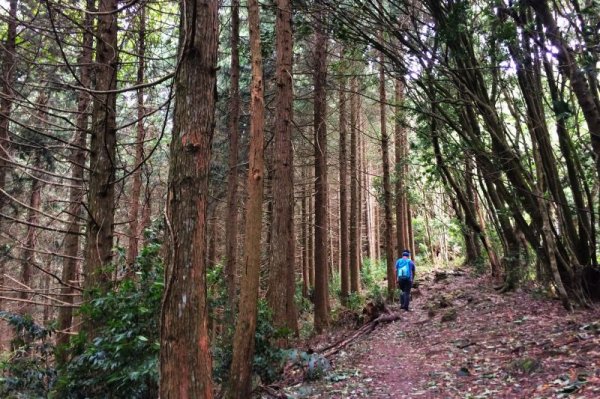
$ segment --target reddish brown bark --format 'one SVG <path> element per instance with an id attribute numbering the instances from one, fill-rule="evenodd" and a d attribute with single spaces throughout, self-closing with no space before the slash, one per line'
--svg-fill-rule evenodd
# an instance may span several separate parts
<path id="1" fill-rule="evenodd" d="M 130 200 L 129 217 L 129 242 L 126 257 L 126 263 L 128 270 L 131 274 L 133 265 L 138 254 L 139 238 L 141 233 L 139 219 L 140 199 L 142 184 L 142 165 L 144 152 L 145 130 L 143 119 L 145 115 L 144 88 L 139 88 L 136 93 L 137 105 L 137 118 L 134 169 L 132 177 L 132 188 Z M 145 78 L 145 50 L 146 22 L 145 7 L 143 3 L 141 4 L 139 18 L 138 45 L 138 64 L 136 85 L 140 86 L 143 85 Z"/>
<path id="2" fill-rule="evenodd" d="M 76 257 L 79 253 L 80 241 L 79 236 L 80 228 L 79 221 L 84 193 L 83 189 L 84 167 L 86 156 L 85 148 L 89 121 L 88 107 L 91 99 L 88 93 L 81 90 L 78 94 L 78 112 L 74 142 L 76 146 L 71 151 L 69 160 L 72 165 L 71 176 L 72 180 L 69 192 L 68 224 L 67 229 L 70 234 L 66 235 L 64 244 L 66 257 L 64 259 L 62 274 L 62 281 L 69 285 L 61 287 L 62 300 L 68 303 L 73 303 L 73 295 L 76 291 L 74 286 L 77 274 L 78 261 Z M 93 36 L 91 31 L 93 20 L 91 13 L 84 13 L 84 29 L 80 62 L 80 82 L 83 87 L 90 87 L 90 66 L 92 62 L 92 52 Z M 59 309 L 58 322 L 57 346 L 63 345 L 68 342 L 72 326 L 73 311 L 71 307 L 66 306 Z M 57 362 L 62 363 L 66 361 L 66 352 L 59 351 L 57 355 Z M 94 0 L 87 0 L 86 9 L 93 10 Z"/>
<path id="3" fill-rule="evenodd" d="M 37 227 L 33 227 L 39 224 L 39 213 L 41 202 L 41 192 L 42 184 L 39 178 L 39 171 L 32 173 L 32 182 L 30 188 L 30 194 L 29 205 L 27 213 L 27 221 L 28 225 L 25 239 L 21 265 L 21 283 L 26 287 L 33 288 L 31 285 L 32 281 L 33 269 L 32 265 L 35 261 L 35 248 Z M 41 169 L 41 155 L 37 150 L 34 156 L 34 162 L 33 166 L 37 169 Z M 32 308 L 30 303 L 24 302 L 24 306 L 20 309 L 22 314 L 30 314 Z M 20 299 L 26 299 L 29 297 L 25 289 L 20 294 Z"/>
<path id="4" fill-rule="evenodd" d="M 352 77 L 351 81 L 350 108 L 350 214 L 349 227 L 350 231 L 349 246 L 350 292 L 355 293 L 360 292 L 359 267 L 359 259 L 360 255 L 359 248 L 360 237 L 359 212 L 359 207 L 358 160 L 358 151 L 357 134 L 358 128 L 357 79 L 356 77 Z"/>
<path id="5" fill-rule="evenodd" d="M 387 102 L 385 84 L 385 73 L 383 65 L 384 58 L 381 54 L 380 59 L 379 87 L 380 105 L 381 146 L 382 154 L 383 182 L 383 196 L 384 218 L 385 224 L 383 241 L 385 246 L 385 255 L 387 267 L 388 293 L 388 300 L 393 301 L 396 284 L 393 247 L 393 231 L 392 208 L 392 200 L 390 176 L 389 143 L 389 137 L 387 131 L 386 104 Z"/>
<path id="6" fill-rule="evenodd" d="M 6 38 L 4 43 L 2 43 L 2 57 L 0 74 L 2 74 L 0 81 L 0 189 L 6 190 L 6 178 L 10 168 L 9 160 L 10 158 L 10 144 L 9 123 L 12 106 L 12 88 L 15 78 L 15 64 L 17 21 L 16 20 L 18 0 L 10 0 L 7 27 Z M 4 264 L 7 258 L 3 256 L 0 260 L 0 286 L 4 286 Z M 0 194 L 0 212 L 8 201 L 1 192 Z M 5 247 L 7 243 L 6 239 L 0 234 L 0 246 Z M 5 220 L 0 220 L 0 229 L 4 231 Z"/>
<path id="7" fill-rule="evenodd" d="M 315 285 L 315 272 L 314 251 L 315 247 L 314 236 L 315 227 L 314 220 L 314 212 L 315 208 L 313 191 L 311 188 L 311 183 L 314 185 L 314 180 L 313 173 L 309 173 L 309 182 L 310 182 L 307 186 L 308 206 L 308 223 L 307 227 L 308 239 L 308 275 L 309 287 L 314 289 Z"/>
<path id="8" fill-rule="evenodd" d="M 328 244 L 327 191 L 328 187 L 327 178 L 327 141 L 326 118 L 326 81 L 327 65 L 326 61 L 327 51 L 327 40 L 322 22 L 317 20 L 315 32 L 314 71 L 313 75 L 314 83 L 314 139 L 315 167 L 315 282 L 315 309 L 314 320 L 315 330 L 320 333 L 329 326 L 328 297 L 328 260 L 329 248 Z"/>
<path id="9" fill-rule="evenodd" d="M 396 170 L 397 180 L 395 189 L 397 200 L 396 208 L 397 228 L 397 238 L 398 252 L 408 249 L 414 254 L 414 241 L 412 229 L 412 218 L 410 209 L 410 205 L 405 184 L 408 177 L 409 163 L 408 159 L 409 155 L 408 146 L 408 141 L 406 129 L 402 125 L 398 117 L 395 127 Z M 395 81 L 395 100 L 396 104 L 401 105 L 403 101 L 403 90 L 402 83 L 398 80 Z"/>
<path id="10" fill-rule="evenodd" d="M 171 149 L 167 218 L 167 250 L 165 277 L 165 289 L 161 312 L 160 395 L 161 399 L 178 398 L 213 398 L 212 367 L 208 326 L 208 312 L 206 278 L 206 243 L 209 165 L 215 118 L 216 67 L 218 40 L 218 0 L 185 0 L 182 9 L 184 23 L 180 40 L 180 64 L 175 78 L 176 96 Z"/>
<path id="11" fill-rule="evenodd" d="M 366 156 L 366 138 L 360 133 L 358 142 L 359 144 L 359 156 L 360 190 L 359 212 L 361 219 L 362 232 L 361 237 L 361 245 L 363 257 L 373 258 L 371 241 L 371 237 L 370 206 L 371 203 L 370 186 L 369 165 Z M 364 119 L 362 116 L 362 102 L 359 98 L 359 106 L 358 110 L 359 120 L 359 133 L 364 131 L 363 127 Z M 362 256 L 360 268 L 362 269 Z"/>
<path id="12" fill-rule="evenodd" d="M 27 229 L 23 247 L 21 265 L 21 283 L 26 287 L 33 289 L 33 265 L 35 262 L 37 228 L 35 226 L 39 225 L 39 215 L 41 203 L 41 195 L 42 185 L 40 169 L 42 171 L 42 148 L 36 148 L 30 155 L 32 159 L 34 169 L 31 174 L 31 185 L 29 191 L 30 196 L 27 211 Z M 40 131 L 44 131 L 47 127 L 47 118 L 46 118 L 48 98 L 45 93 L 41 93 L 36 101 L 37 113 L 37 127 Z M 23 302 L 23 306 L 20 310 L 22 314 L 30 314 L 32 310 L 32 304 L 28 302 Z M 29 297 L 28 293 L 24 289 L 18 297 L 25 300 Z M 43 143 L 39 143 L 40 147 L 43 147 Z"/>
<path id="13" fill-rule="evenodd" d="M 295 272 L 294 201 L 294 180 L 292 134 L 292 109 L 293 97 L 292 74 L 292 33 L 291 6 L 289 0 L 279 0 L 277 5 L 276 18 L 276 51 L 277 55 L 276 76 L 277 83 L 275 105 L 276 112 L 275 121 L 275 127 L 273 193 L 272 253 L 267 300 L 273 312 L 274 325 L 280 327 L 284 326 L 295 332 L 298 330 L 297 315 L 294 299 L 295 285 Z"/>
<path id="14" fill-rule="evenodd" d="M 306 188 L 306 171 L 304 167 L 302 173 L 303 181 L 301 195 L 302 195 L 301 210 L 301 218 L 302 222 L 301 227 L 302 257 L 302 291 L 303 297 L 308 298 L 309 286 L 309 250 L 308 231 L 309 227 L 308 218 L 308 191 Z"/>
<path id="15" fill-rule="evenodd" d="M 348 181 L 347 174 L 347 148 L 346 150 L 347 122 L 346 79 L 344 77 L 340 83 L 339 100 L 339 174 L 340 196 L 340 267 L 341 289 L 341 301 L 345 306 L 350 289 L 350 276 L 349 247 L 350 243 L 349 238 L 348 213 L 348 200 L 347 185 Z"/>
<path id="16" fill-rule="evenodd" d="M 240 68 L 239 61 L 239 0 L 233 0 L 231 6 L 231 61 L 230 76 L 229 143 L 229 164 L 227 196 L 226 224 L 225 229 L 225 265 L 224 269 L 228 295 L 228 304 L 232 315 L 235 306 L 236 290 L 237 237 L 238 231 L 237 218 L 238 206 L 237 202 L 239 127 L 240 104 L 239 81 Z"/>
<path id="17" fill-rule="evenodd" d="M 90 166 L 88 200 L 88 218 L 86 240 L 84 255 L 84 287 L 89 289 L 107 290 L 111 279 L 110 265 L 112 261 L 112 252 L 114 229 L 115 168 L 116 138 L 116 93 L 106 91 L 114 91 L 116 87 L 118 62 L 117 17 L 118 0 L 100 0 L 98 11 L 96 57 L 95 64 L 96 90 L 104 92 L 95 95 L 93 105 L 90 150 Z"/>
<path id="18" fill-rule="evenodd" d="M 395 133 L 395 137 L 394 141 L 395 147 L 395 171 L 396 175 L 395 184 L 396 206 L 395 205 L 396 219 L 397 254 L 400 254 L 403 250 L 409 248 L 406 244 L 406 221 L 404 209 L 405 200 L 404 183 L 403 185 L 404 173 L 404 169 L 403 165 L 405 157 L 403 139 L 406 133 L 402 125 L 402 121 L 400 115 L 400 107 L 403 102 L 403 86 L 401 80 L 395 79 L 395 103 L 398 108 L 396 112 Z"/>
<path id="19" fill-rule="evenodd" d="M 247 188 L 248 192 L 248 199 L 246 211 L 244 268 L 241 273 L 239 310 L 233 344 L 233 356 L 230 372 L 230 379 L 226 398 L 244 399 L 250 397 L 251 385 L 252 362 L 254 351 L 260 267 L 262 219 L 264 168 L 264 105 L 262 59 L 261 54 L 259 6 L 257 0 L 248 0 L 248 19 L 250 35 L 250 47 L 252 67 L 251 99 L 250 108 L 251 121 L 250 130 L 249 169 Z"/>

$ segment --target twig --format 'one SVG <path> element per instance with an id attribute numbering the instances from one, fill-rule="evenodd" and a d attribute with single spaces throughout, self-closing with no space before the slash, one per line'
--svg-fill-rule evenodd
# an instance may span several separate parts
<path id="1" fill-rule="evenodd" d="M 361 337 L 370 333 L 381 323 L 387 323 L 401 319 L 399 313 L 393 313 L 391 314 L 384 314 L 378 317 L 372 321 L 366 324 L 361 327 L 354 333 L 351 336 L 341 340 L 319 351 L 320 354 L 325 357 L 328 357 L 338 352 L 348 344 Z"/>
<path id="2" fill-rule="evenodd" d="M 0 299 L 10 301 L 22 302 L 27 303 L 44 306 L 48 306 L 66 308 L 77 308 L 81 305 L 79 304 L 64 305 L 60 304 L 53 304 L 35 301 L 18 298 L 0 296 Z"/>

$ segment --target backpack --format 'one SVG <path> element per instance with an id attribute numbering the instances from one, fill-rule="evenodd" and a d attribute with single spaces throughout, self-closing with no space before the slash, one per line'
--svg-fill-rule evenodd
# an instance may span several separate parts
<path id="1" fill-rule="evenodd" d="M 400 258 L 397 262 L 396 268 L 397 270 L 397 277 L 400 279 L 410 279 L 411 275 L 410 264 L 411 263 L 410 259 Z"/>

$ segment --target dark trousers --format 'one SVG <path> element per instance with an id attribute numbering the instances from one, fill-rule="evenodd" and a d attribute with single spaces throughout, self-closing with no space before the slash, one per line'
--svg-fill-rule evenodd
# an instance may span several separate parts
<path id="1" fill-rule="evenodd" d="M 401 308 L 408 310 L 410 301 L 410 293 L 412 286 L 412 282 L 410 279 L 406 278 L 400 278 L 398 281 L 400 290 L 402 291 L 400 296 L 400 300 Z"/>

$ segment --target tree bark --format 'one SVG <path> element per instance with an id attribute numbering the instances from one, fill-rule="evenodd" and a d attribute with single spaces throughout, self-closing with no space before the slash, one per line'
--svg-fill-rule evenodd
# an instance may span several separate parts
<path id="1" fill-rule="evenodd" d="M 350 218 L 349 223 L 350 232 L 349 245 L 350 293 L 358 293 L 360 290 L 360 280 L 359 275 L 360 253 L 359 249 L 360 241 L 359 195 L 358 172 L 358 146 L 357 133 L 358 129 L 357 122 L 358 115 L 357 92 L 357 78 L 352 76 L 351 81 L 350 108 Z"/>
<path id="2" fill-rule="evenodd" d="M 315 309 L 314 320 L 315 330 L 319 333 L 328 327 L 329 323 L 328 300 L 328 258 L 329 251 L 328 244 L 327 191 L 328 187 L 327 176 L 327 147 L 326 108 L 327 38 L 324 31 L 323 21 L 317 20 L 315 29 L 314 74 L 314 140 L 315 168 L 315 291 Z"/>
<path id="3" fill-rule="evenodd" d="M 114 231 L 115 200 L 116 136 L 116 92 L 106 92 L 116 90 L 118 62 L 117 19 L 118 0 L 101 0 L 98 9 L 97 36 L 95 68 L 96 90 L 105 92 L 94 95 L 93 107 L 90 150 L 90 169 L 87 212 L 88 216 L 86 242 L 84 252 L 84 287 L 89 290 L 94 289 L 106 291 L 110 285 L 113 241 Z"/>
<path id="4" fill-rule="evenodd" d="M 363 234 L 361 234 L 361 245 L 363 257 L 371 259 L 373 258 L 371 242 L 371 229 L 370 216 L 369 214 L 371 205 L 370 185 L 369 166 L 366 157 L 366 140 L 363 134 L 360 134 L 358 138 L 359 151 L 360 191 L 359 211 L 361 219 L 361 225 Z M 359 117 L 359 133 L 364 131 L 363 126 L 364 120 L 362 117 L 362 103 L 359 98 L 358 119 Z M 362 270 L 363 265 L 361 261 L 360 267 Z"/>
<path id="5" fill-rule="evenodd" d="M 144 153 L 145 129 L 143 119 L 145 115 L 144 88 L 140 87 L 137 91 L 136 95 L 137 105 L 137 119 L 134 168 L 129 213 L 129 242 L 126 257 L 127 273 L 132 277 L 133 266 L 138 254 L 140 232 L 139 214 L 141 190 L 142 186 L 142 165 Z M 137 49 L 138 53 L 138 64 L 136 85 L 140 86 L 144 84 L 145 77 L 145 53 L 146 47 L 145 43 L 146 35 L 146 6 L 142 3 L 140 7 L 139 20 L 139 25 Z"/>
<path id="6" fill-rule="evenodd" d="M 314 185 L 314 180 L 313 173 L 309 173 L 309 179 L 310 183 L 308 186 L 308 232 L 308 275 L 309 287 L 314 290 L 315 284 L 315 245 L 314 234 L 315 230 L 314 215 L 315 211 L 314 194 L 309 186 Z"/>
<path id="7" fill-rule="evenodd" d="M 397 250 L 398 256 L 405 249 L 410 248 L 407 244 L 407 220 L 405 208 L 406 200 L 406 196 L 404 184 L 405 172 L 404 174 L 406 159 L 405 143 L 406 131 L 402 125 L 403 121 L 401 117 L 402 110 L 398 108 L 396 117 L 395 128 L 395 169 L 396 175 L 395 186 L 396 204 L 395 211 L 396 215 L 397 243 Z M 404 101 L 403 94 L 403 84 L 399 79 L 395 79 L 395 103 L 397 107 L 401 107 Z"/>
<path id="8" fill-rule="evenodd" d="M 224 272 L 226 281 L 228 306 L 232 316 L 235 312 L 236 284 L 237 241 L 238 228 L 237 219 L 238 206 L 237 201 L 239 137 L 240 98 L 239 85 L 240 68 L 239 53 L 239 25 L 240 21 L 239 12 L 239 0 L 232 0 L 231 9 L 231 51 L 229 128 L 229 163 L 227 197 L 227 208 L 225 232 L 225 242 L 226 254 Z M 229 321 L 233 324 L 233 320 Z"/>
<path id="9" fill-rule="evenodd" d="M 346 79 L 343 77 L 340 83 L 339 98 L 339 169 L 340 203 L 340 259 L 341 301 L 343 305 L 346 305 L 347 299 L 350 289 L 350 272 L 349 251 L 348 206 L 347 197 L 348 199 L 347 186 L 348 182 L 347 173 L 347 146 L 346 142 L 347 130 L 347 114 Z"/>
<path id="10" fill-rule="evenodd" d="M 13 86 L 15 79 L 15 69 L 16 63 L 15 59 L 16 49 L 17 21 L 17 10 L 18 0 L 10 0 L 7 24 L 6 39 L 2 46 L 2 52 L 0 88 L 0 189 L 6 190 L 6 181 L 10 168 L 9 160 L 11 156 L 11 142 L 9 124 L 12 108 Z M 6 258 L 3 253 L 2 259 L 0 259 L 0 286 L 4 286 L 4 282 L 5 264 Z M 3 252 L 8 251 L 10 247 L 7 239 L 0 234 L 0 246 Z M 9 200 L 0 192 L 0 210 L 1 212 Z M 7 221 L 0 219 L 0 230 L 4 231 Z"/>
<path id="11" fill-rule="evenodd" d="M 248 0 L 248 19 L 250 35 L 250 45 L 252 68 L 251 96 L 250 111 L 251 118 L 248 187 L 248 199 L 246 213 L 244 267 L 241 274 L 239 311 L 236 326 L 233 345 L 233 356 L 230 372 L 230 380 L 226 397 L 242 399 L 250 397 L 252 365 L 256 325 L 260 267 L 264 169 L 264 112 L 263 79 L 260 34 L 259 4 L 257 0 Z"/>
<path id="12" fill-rule="evenodd" d="M 600 109 L 595 101 L 594 96 L 591 90 L 582 68 L 578 65 L 575 56 L 562 36 L 555 20 L 551 13 L 548 3 L 540 0 L 529 0 L 528 2 L 535 11 L 541 20 L 546 30 L 548 38 L 556 50 L 556 56 L 559 62 L 559 71 L 570 80 L 571 87 L 578 101 L 590 132 L 591 139 L 591 143 L 595 157 L 596 172 L 600 175 Z"/>
<path id="13" fill-rule="evenodd" d="M 393 241 L 392 199 L 391 189 L 389 149 L 389 137 L 387 131 L 386 102 L 387 103 L 385 84 L 384 56 L 381 53 L 380 58 L 379 85 L 381 144 L 382 157 L 383 179 L 383 196 L 384 218 L 385 223 L 384 234 L 385 255 L 387 268 L 388 292 L 388 299 L 391 303 L 394 299 L 394 295 L 396 287 L 396 276 L 394 264 Z"/>
<path id="14" fill-rule="evenodd" d="M 308 200 L 309 202 L 307 186 L 306 170 L 303 166 L 302 171 L 302 189 L 301 193 L 302 197 L 301 204 L 301 220 L 302 222 L 301 227 L 302 257 L 302 293 L 304 298 L 309 298 L 309 256 L 310 258 L 309 249 L 309 238 L 308 206 Z"/>
<path id="15" fill-rule="evenodd" d="M 74 138 L 75 147 L 72 148 L 69 161 L 72 165 L 71 184 L 69 191 L 69 198 L 67 234 L 64 241 L 65 253 L 61 280 L 68 285 L 61 287 L 62 300 L 70 304 L 73 304 L 78 264 L 77 257 L 79 253 L 80 245 L 79 233 L 81 229 L 79 223 L 82 207 L 82 201 L 84 196 L 83 183 L 86 154 L 85 150 L 87 143 L 87 133 L 89 121 L 89 112 L 88 108 L 91 100 L 90 95 L 82 90 L 78 92 L 78 103 L 77 107 L 78 113 Z M 92 62 L 92 54 L 93 36 L 92 32 L 93 18 L 90 13 L 84 13 L 84 29 L 82 41 L 82 48 L 79 62 L 81 66 L 79 79 L 82 86 L 88 88 L 91 82 L 90 69 Z M 58 322 L 57 347 L 67 344 L 69 339 L 69 334 L 72 330 L 73 308 L 66 306 L 59 308 Z M 57 363 L 64 364 L 67 360 L 67 351 L 57 351 Z M 93 10 L 95 0 L 86 0 L 86 10 Z"/>
<path id="16" fill-rule="evenodd" d="M 30 188 L 30 192 L 29 207 L 27 211 L 27 223 L 28 223 L 21 263 L 21 274 L 20 281 L 26 287 L 32 288 L 33 270 L 32 266 L 35 262 L 35 253 L 36 235 L 37 228 L 33 227 L 39 224 L 39 212 L 41 204 L 41 194 L 42 184 L 40 180 L 39 172 L 33 172 L 31 176 L 32 180 Z M 34 160 L 33 166 L 37 169 L 41 169 L 41 154 L 37 151 L 33 154 Z M 23 315 L 27 314 L 31 314 L 32 306 L 30 303 L 24 302 L 24 306 L 19 310 Z M 20 299 L 28 299 L 28 293 L 25 288 L 20 294 Z"/>
<path id="17" fill-rule="evenodd" d="M 475 265 L 481 262 L 481 249 L 479 241 L 477 239 L 477 234 L 469 224 L 465 223 L 463 227 L 463 234 L 465 241 L 465 264 L 470 265 Z M 474 214 L 478 214 L 478 205 L 477 194 L 473 180 L 473 175 L 475 167 L 471 154 L 467 152 L 465 155 L 465 170 L 464 174 L 465 178 L 465 190 L 466 200 L 469 206 L 472 207 Z"/>
<path id="18" fill-rule="evenodd" d="M 175 78 L 176 92 L 171 152 L 167 212 L 167 250 L 165 274 L 165 289 L 161 310 L 160 381 L 160 395 L 161 399 L 178 398 L 213 398 L 212 369 L 208 323 L 208 313 L 206 275 L 206 246 L 209 163 L 215 122 L 216 82 L 218 35 L 218 0 L 185 0 L 182 6 L 182 27 L 180 35 L 180 64 Z"/>
<path id="19" fill-rule="evenodd" d="M 297 334 L 298 329 L 297 314 L 294 300 L 295 284 L 294 190 L 294 180 L 292 134 L 292 105 L 293 101 L 292 62 L 292 35 L 291 6 L 289 0 L 279 0 L 277 5 L 276 18 L 276 38 L 277 68 L 276 75 L 277 87 L 275 103 L 276 110 L 275 123 L 275 166 L 273 182 L 273 222 L 272 229 L 273 233 L 271 267 L 269 273 L 269 285 L 267 293 L 267 300 L 273 312 L 273 322 L 276 327 L 286 327 Z"/>

